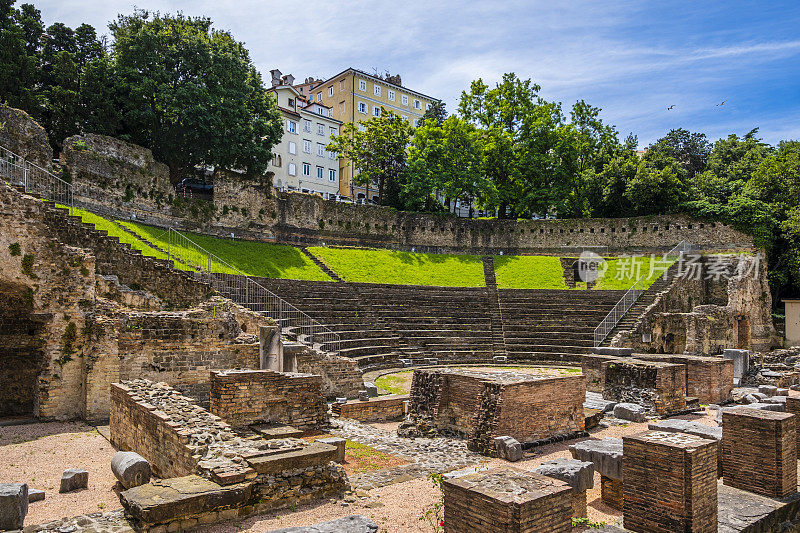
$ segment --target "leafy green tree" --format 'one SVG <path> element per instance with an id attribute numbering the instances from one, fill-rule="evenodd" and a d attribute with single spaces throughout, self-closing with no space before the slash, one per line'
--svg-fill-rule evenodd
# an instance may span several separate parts
<path id="1" fill-rule="evenodd" d="M 686 171 L 675 159 L 665 154 L 657 158 L 653 157 L 641 161 L 632 180 L 627 183 L 625 190 L 624 197 L 630 204 L 635 215 L 665 214 L 679 211 L 688 197 L 688 188 L 686 182 Z"/>
<path id="2" fill-rule="evenodd" d="M 428 121 L 433 121 L 436 125 L 441 126 L 447 117 L 446 104 L 442 101 L 436 101 L 426 110 L 419 123 L 424 123 Z"/>
<path id="3" fill-rule="evenodd" d="M 382 205 L 402 207 L 401 192 L 407 179 L 408 147 L 411 129 L 407 122 L 394 113 L 382 109 L 381 116 L 357 123 L 347 123 L 342 126 L 340 135 L 333 137 L 327 148 L 345 158 L 353 169 L 353 184 L 361 186 L 369 186 L 377 182 L 380 201 Z"/>
<path id="4" fill-rule="evenodd" d="M 153 14 L 137 10 L 133 15 L 119 17 L 110 27 L 114 39 L 113 54 L 120 88 L 119 96 L 127 132 L 133 142 L 152 148 L 155 157 L 169 165 L 172 182 L 177 182 L 197 165 L 211 165 L 244 170 L 251 174 L 262 174 L 271 160 L 271 147 L 279 141 L 282 131 L 282 120 L 274 100 L 268 96 L 244 46 L 233 39 L 229 33 L 212 29 L 210 19 Z"/>
<path id="5" fill-rule="evenodd" d="M 0 102 L 28 111 L 35 117 L 39 116 L 40 101 L 37 93 L 40 77 L 39 69 L 38 42 L 42 32 L 42 25 L 39 12 L 32 5 L 26 4 L 19 10 L 13 7 L 14 0 L 0 0 Z"/>
<path id="6" fill-rule="evenodd" d="M 683 129 L 673 129 L 664 137 L 649 146 L 645 158 L 658 158 L 664 155 L 674 158 L 683 168 L 689 180 L 693 179 L 695 175 L 705 169 L 707 159 L 711 150 L 711 146 L 704 133 L 693 133 Z"/>

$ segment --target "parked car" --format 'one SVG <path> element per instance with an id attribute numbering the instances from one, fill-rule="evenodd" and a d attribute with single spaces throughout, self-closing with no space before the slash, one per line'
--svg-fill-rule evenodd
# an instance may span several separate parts
<path id="1" fill-rule="evenodd" d="M 213 183 L 208 183 L 192 177 L 185 177 L 176 185 L 176 189 L 180 191 L 190 191 L 199 194 L 213 194 Z"/>

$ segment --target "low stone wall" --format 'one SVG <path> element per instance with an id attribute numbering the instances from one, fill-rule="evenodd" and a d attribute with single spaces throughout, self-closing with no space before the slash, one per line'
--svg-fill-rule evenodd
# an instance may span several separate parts
<path id="1" fill-rule="evenodd" d="M 357 362 L 349 358 L 319 352 L 301 344 L 296 355 L 297 367 L 298 372 L 318 374 L 321 378 L 321 388 L 323 396 L 328 398 L 339 397 L 355 398 L 363 387 L 363 378 Z"/>
<path id="2" fill-rule="evenodd" d="M 290 425 L 299 429 L 311 429 L 320 427 L 327 422 L 327 406 L 321 392 L 321 377 L 310 374 L 286 373 L 267 370 L 249 370 L 245 371 L 211 371 L 210 411 L 233 426 L 243 426 L 258 422 L 271 422 Z"/>
<path id="3" fill-rule="evenodd" d="M 659 414 L 665 414 L 684 410 L 686 406 L 686 370 L 684 365 L 634 360 L 619 360 L 604 362 L 605 383 L 603 391 L 603 398 L 619 402 L 628 402 L 637 403 L 646 407 Z"/>
<path id="4" fill-rule="evenodd" d="M 165 384 L 156 384 L 143 379 L 112 385 L 111 441 L 118 449 L 135 451 L 147 459 L 158 476 L 172 478 L 155 481 L 120 493 L 120 499 L 126 512 L 137 529 L 163 532 L 190 529 L 198 525 L 250 515 L 330 496 L 347 488 L 348 484 L 343 468 L 335 463 L 336 447 L 323 443 L 291 438 L 265 440 L 250 433 L 241 435 L 218 417 L 204 410 Z"/>
<path id="5" fill-rule="evenodd" d="M 702 404 L 718 403 L 730 400 L 733 387 L 733 360 L 725 360 L 720 357 L 708 357 L 674 354 L 670 355 L 648 354 L 635 354 L 634 358 L 650 361 L 656 361 L 684 365 L 686 369 L 686 397 L 697 397 Z"/>
<path id="6" fill-rule="evenodd" d="M 405 416 L 405 406 L 404 402 L 409 399 L 409 395 L 389 395 L 374 398 L 370 398 L 368 401 L 350 400 L 346 404 L 332 403 L 332 412 L 340 417 L 353 419 L 365 422 L 400 420 Z"/>
<path id="7" fill-rule="evenodd" d="M 608 355 L 592 354 L 582 356 L 581 361 L 582 373 L 585 379 L 587 391 L 593 392 L 602 393 L 605 386 L 605 363 L 619 360 L 623 363 L 626 359 Z"/>
<path id="8" fill-rule="evenodd" d="M 49 167 L 53 157 L 53 151 L 49 143 L 47 133 L 27 112 L 0 104 L 0 122 L 3 126 L 0 130 L 0 145 L 28 161 L 45 169 Z"/>

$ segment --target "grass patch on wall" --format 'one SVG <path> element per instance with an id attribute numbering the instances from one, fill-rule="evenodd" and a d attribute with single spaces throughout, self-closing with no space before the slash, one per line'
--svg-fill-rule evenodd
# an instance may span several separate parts
<path id="1" fill-rule="evenodd" d="M 563 271 L 558 257 L 544 256 L 494 256 L 495 272 L 498 288 L 505 289 L 567 289 L 563 276 Z"/>
<path id="2" fill-rule="evenodd" d="M 345 281 L 352 282 L 461 287 L 485 287 L 482 261 L 479 256 L 414 253 L 386 250 L 313 247 L 309 249 Z"/>
<path id="3" fill-rule="evenodd" d="M 655 262 L 651 262 L 651 256 L 642 256 L 640 257 L 617 258 L 606 261 L 607 269 L 594 287 L 595 290 L 628 290 L 640 277 L 644 276 L 643 289 L 650 287 L 677 258 L 677 256 L 669 258 L 667 265 L 662 262 L 662 256 L 656 256 Z"/>
<path id="4" fill-rule="evenodd" d="M 275 278 L 320 281 L 333 281 L 297 247 L 260 242 L 220 238 L 187 232 L 181 232 L 199 246 L 248 275 Z M 163 229 L 132 222 L 122 222 L 125 226 L 165 250 L 169 248 L 171 253 L 190 264 L 199 264 L 215 273 L 236 273 L 234 269 L 229 268 L 225 264 L 213 261 L 209 265 L 205 256 L 201 256 L 191 244 L 180 245 L 175 243 L 169 244 L 167 232 Z"/>

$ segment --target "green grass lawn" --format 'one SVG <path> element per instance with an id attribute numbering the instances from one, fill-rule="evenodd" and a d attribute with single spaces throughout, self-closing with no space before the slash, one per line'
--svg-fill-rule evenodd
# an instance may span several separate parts
<path id="1" fill-rule="evenodd" d="M 181 232 L 196 244 L 248 275 L 275 278 L 320 281 L 332 281 L 326 274 L 297 247 L 259 242 L 219 238 L 187 232 Z M 174 243 L 169 246 L 167 233 L 163 229 L 132 222 L 120 222 L 124 225 L 165 250 L 170 246 L 170 252 L 190 264 L 198 265 L 217 273 L 237 273 L 222 263 L 212 261 L 209 266 L 205 256 L 201 255 L 189 244 L 181 245 Z"/>
<path id="2" fill-rule="evenodd" d="M 413 375 L 413 371 L 403 371 L 391 374 L 387 374 L 379 377 L 375 380 L 375 385 L 391 394 L 408 394 L 410 390 L 411 382 Z"/>
<path id="3" fill-rule="evenodd" d="M 564 281 L 562 268 L 558 257 L 542 256 L 499 256 L 494 258 L 496 276 L 498 288 L 505 289 L 568 289 Z"/>
<path id="4" fill-rule="evenodd" d="M 465 287 L 480 287 L 485 286 L 482 261 L 479 256 L 414 253 L 385 250 L 328 248 L 324 247 L 314 247 L 309 249 L 343 279 L 350 282 Z"/>
<path id="5" fill-rule="evenodd" d="M 649 288 L 663 273 L 664 269 L 677 260 L 677 256 L 670 256 L 669 265 L 661 264 L 662 256 L 657 256 L 651 273 L 651 259 L 649 255 L 640 257 L 611 259 L 606 262 L 607 268 L 604 274 L 598 281 L 594 288 L 596 290 L 628 290 L 641 276 L 645 276 L 643 289 Z"/>
<path id="6" fill-rule="evenodd" d="M 134 249 L 138 250 L 145 256 L 163 259 L 168 259 L 167 255 L 153 248 L 146 243 L 137 238 L 120 228 L 111 221 L 88 211 L 78 208 L 71 208 L 70 214 L 76 216 L 80 216 L 83 222 L 93 224 L 96 229 L 106 231 L 108 235 L 116 238 L 122 243 L 128 244 Z"/>

